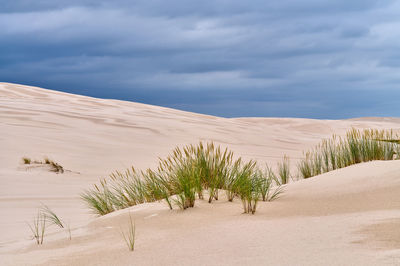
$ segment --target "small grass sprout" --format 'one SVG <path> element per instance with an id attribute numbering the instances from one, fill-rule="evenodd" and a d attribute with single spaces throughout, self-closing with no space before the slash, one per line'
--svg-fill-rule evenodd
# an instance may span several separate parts
<path id="1" fill-rule="evenodd" d="M 43 244 L 44 236 L 45 236 L 46 222 L 46 218 L 44 214 L 39 211 L 38 212 L 36 217 L 34 217 L 32 224 L 28 224 L 33 235 L 33 237 L 36 241 L 37 245 L 39 245 Z"/>
<path id="2" fill-rule="evenodd" d="M 136 231 L 136 227 L 135 223 L 132 218 L 130 212 L 129 215 L 129 222 L 127 231 L 121 230 L 121 233 L 129 250 L 130 251 L 134 251 L 135 247 L 135 241 L 136 241 L 135 237 Z"/>

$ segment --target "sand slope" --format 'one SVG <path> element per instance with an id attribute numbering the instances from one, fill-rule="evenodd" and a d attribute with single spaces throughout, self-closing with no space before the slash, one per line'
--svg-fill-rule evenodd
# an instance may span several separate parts
<path id="1" fill-rule="evenodd" d="M 288 185 L 284 197 L 272 203 L 261 204 L 256 216 L 242 215 L 240 202 L 229 203 L 224 200 L 211 204 L 199 201 L 194 209 L 185 212 L 169 211 L 163 203 L 147 204 L 130 208 L 137 224 L 137 251 L 128 253 L 119 233 L 119 227 L 126 222 L 127 209 L 96 219 L 79 200 L 80 192 L 115 169 L 123 169 L 132 165 L 139 168 L 154 167 L 158 156 L 166 156 L 174 146 L 212 140 L 233 150 L 237 155 L 273 165 L 286 153 L 294 162 L 305 150 L 334 133 L 342 134 L 351 127 L 364 128 L 400 128 L 399 118 L 369 118 L 345 120 L 327 120 L 264 118 L 248 118 L 228 119 L 191 113 L 165 108 L 129 102 L 97 99 L 14 84 L 0 83 L 0 206 L 2 213 L 0 224 L 0 265 L 35 264 L 54 265 L 150 265 L 170 264 L 219 265 L 223 264 L 316 265 L 326 264 L 339 265 L 357 264 L 371 265 L 400 263 L 398 238 L 391 232 L 400 225 L 400 162 L 375 162 L 354 166 Z M 25 222 L 32 218 L 41 202 L 46 203 L 72 225 L 73 241 L 67 240 L 65 232 L 51 233 L 42 248 L 34 245 Z M 40 169 L 27 169 L 19 162 L 23 156 L 41 159 L 46 155 L 71 171 L 64 174 L 56 174 Z"/>

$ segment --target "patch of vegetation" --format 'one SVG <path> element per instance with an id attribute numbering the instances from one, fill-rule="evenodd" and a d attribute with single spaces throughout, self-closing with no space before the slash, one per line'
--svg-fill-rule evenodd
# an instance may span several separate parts
<path id="1" fill-rule="evenodd" d="M 100 215 L 146 202 L 151 202 L 164 200 L 172 210 L 174 204 L 183 210 L 195 206 L 196 199 L 204 199 L 204 192 L 208 191 L 208 203 L 218 199 L 219 190 L 225 190 L 229 202 L 239 197 L 243 204 L 244 213 L 255 213 L 259 200 L 268 201 L 276 199 L 283 193 L 283 185 L 287 184 L 293 177 L 290 171 L 289 157 L 285 156 L 282 161 L 278 163 L 278 174 L 275 174 L 268 165 L 263 172 L 254 161 L 243 162 L 241 158 L 233 159 L 233 153 L 227 149 L 223 150 L 212 143 L 204 144 L 200 142 L 197 146 L 191 145 L 175 149 L 166 159 L 160 159 L 157 170 L 136 171 L 133 167 L 123 172 L 117 171 L 109 176 L 111 178 L 101 180 L 100 185 L 86 191 L 82 194 L 82 198 L 94 212 Z M 298 176 L 307 178 L 354 164 L 374 160 L 391 160 L 400 154 L 399 140 L 392 131 L 378 130 L 358 130 L 352 129 L 342 138 L 334 136 L 328 140 L 324 140 L 314 149 L 306 153 L 304 158 L 298 163 Z"/>
<path id="2" fill-rule="evenodd" d="M 51 171 L 58 173 L 64 173 L 64 169 L 63 166 L 62 166 L 59 164 L 53 161 L 49 161 L 49 165 L 51 166 Z"/>
<path id="3" fill-rule="evenodd" d="M 49 165 L 50 167 L 50 171 L 57 173 L 64 173 L 65 170 L 64 170 L 63 166 L 62 166 L 54 161 L 49 159 L 48 157 L 44 158 L 44 161 L 33 160 L 27 157 L 23 157 L 22 160 L 24 164 L 36 164 L 40 165 L 42 164 Z"/>
<path id="4" fill-rule="evenodd" d="M 45 229 L 47 228 L 47 224 L 51 225 L 55 225 L 59 227 L 60 228 L 65 228 L 65 223 L 57 216 L 55 212 L 50 209 L 47 205 L 41 205 L 43 206 L 39 209 L 36 217 L 34 217 L 33 222 L 32 224 L 28 224 L 33 235 L 33 238 L 37 241 L 35 242 L 39 245 L 43 244 L 43 242 L 45 234 Z M 71 232 L 69 224 L 68 224 L 67 228 L 67 232 L 69 236 L 70 241 L 71 239 Z"/>
<path id="5" fill-rule="evenodd" d="M 114 211 L 121 208 L 124 208 L 135 205 L 139 202 L 136 199 L 130 200 L 129 195 L 127 195 L 125 191 L 131 192 L 132 189 L 135 190 L 135 184 L 130 183 L 123 187 L 119 187 L 118 184 L 115 184 L 115 189 L 114 193 L 111 192 L 107 184 L 105 178 L 100 182 L 100 186 L 94 185 L 94 189 L 86 190 L 81 196 L 82 198 L 92 210 L 96 213 L 100 215 L 104 215 Z"/>
<path id="6" fill-rule="evenodd" d="M 23 157 L 22 160 L 24 164 L 31 164 L 31 159 L 27 157 Z"/>
<path id="7" fill-rule="evenodd" d="M 273 192 L 270 196 L 272 183 L 277 181 L 274 175 L 267 171 L 267 176 L 259 169 L 254 161 L 243 163 L 241 157 L 233 161 L 233 153 L 227 149 L 223 150 L 212 143 L 200 143 L 196 146 L 191 145 L 175 149 L 166 159 L 160 159 L 157 170 L 136 171 L 133 167 L 123 172 L 117 171 L 109 176 L 111 178 L 101 180 L 100 185 L 95 185 L 93 189 L 87 190 L 81 195 L 83 199 L 94 212 L 100 215 L 146 202 L 151 202 L 165 200 L 171 210 L 174 204 L 183 210 L 195 206 L 196 199 L 204 199 L 204 191 L 208 191 L 208 203 L 218 199 L 219 190 L 226 190 L 229 202 L 238 196 L 243 203 L 245 213 L 255 213 L 258 200 L 274 200 L 283 190 Z"/>
<path id="8" fill-rule="evenodd" d="M 303 178 L 308 178 L 327 172 L 363 162 L 366 162 L 374 160 L 391 160 L 395 159 L 395 155 L 400 155 L 400 146 L 398 145 L 397 136 L 390 130 L 360 130 L 352 129 L 346 133 L 345 138 L 341 138 L 334 136 L 328 140 L 324 140 L 314 149 L 306 153 L 305 158 L 300 161 L 298 165 L 299 172 Z"/>

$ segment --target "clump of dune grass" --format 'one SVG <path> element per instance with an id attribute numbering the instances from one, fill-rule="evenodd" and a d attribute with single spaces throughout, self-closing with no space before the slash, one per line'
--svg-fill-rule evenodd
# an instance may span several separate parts
<path id="1" fill-rule="evenodd" d="M 203 186 L 209 191 L 209 197 L 208 202 L 211 203 L 213 199 L 218 200 L 218 190 L 223 188 L 226 179 L 229 173 L 230 168 L 232 163 L 233 153 L 226 148 L 223 152 L 219 147 L 215 147 L 213 143 L 210 143 L 205 146 L 201 143 L 200 143 L 195 153 L 196 164 L 199 169 L 199 174 L 203 178 L 199 181 L 201 181 Z"/>
<path id="2" fill-rule="evenodd" d="M 232 202 L 235 197 L 238 196 L 238 184 L 237 180 L 240 175 L 242 164 L 241 158 L 239 158 L 239 159 L 235 161 L 230 169 L 229 173 L 226 177 L 225 180 L 224 189 L 225 189 L 228 200 L 228 201 Z"/>
<path id="3" fill-rule="evenodd" d="M 278 163 L 278 169 L 279 181 L 281 185 L 286 184 L 289 182 L 290 176 L 290 171 L 289 158 L 285 155 L 282 161 L 283 162 Z"/>
<path id="4" fill-rule="evenodd" d="M 183 168 L 183 169 L 178 170 L 172 180 L 173 185 L 176 189 L 177 193 L 177 198 L 175 202 L 178 207 L 183 210 L 189 208 L 194 207 L 196 198 L 196 178 L 193 168 L 187 169 Z M 189 165 L 185 167 L 190 167 Z"/>
<path id="5" fill-rule="evenodd" d="M 374 129 L 360 130 L 352 129 L 346 133 L 345 137 L 342 138 L 335 136 L 328 140 L 324 140 L 312 150 L 307 152 L 304 158 L 299 162 L 298 167 L 299 172 L 303 178 L 307 178 L 318 175 L 322 173 L 327 172 L 363 162 L 366 162 L 374 160 L 391 160 L 395 159 L 395 155 L 398 155 L 400 151 L 400 146 L 397 141 L 390 142 L 398 138 L 396 134 L 394 134 L 392 130 L 372 130 Z"/>
<path id="6" fill-rule="evenodd" d="M 242 166 L 238 171 L 237 176 L 235 182 L 235 191 L 242 201 L 244 213 L 249 213 L 253 214 L 256 212 L 257 204 L 260 199 L 261 193 L 261 185 L 264 178 L 258 174 L 260 173 L 257 170 L 255 161 L 250 161 Z"/>
<path id="7" fill-rule="evenodd" d="M 199 171 L 200 170 L 194 159 L 194 153 L 195 151 L 193 146 L 187 146 L 182 150 L 178 148 L 174 150 L 172 155 L 168 156 L 165 160 L 160 159 L 160 164 L 159 169 L 163 169 L 167 176 L 170 193 L 176 195 L 174 202 L 180 209 L 184 210 L 188 208 L 194 207 L 197 192 L 201 191 L 201 183 Z"/>
<path id="8" fill-rule="evenodd" d="M 91 209 L 97 214 L 104 215 L 116 210 L 125 208 L 146 202 L 165 201 L 171 210 L 174 205 L 183 210 L 194 207 L 197 199 L 204 199 L 204 191 L 208 191 L 208 203 L 218 199 L 219 190 L 225 190 L 229 201 L 233 201 L 234 197 L 239 197 L 244 203 L 246 213 L 254 213 L 258 202 L 261 198 L 265 201 L 275 199 L 282 192 L 276 187 L 272 193 L 272 182 L 279 183 L 270 169 L 265 176 L 263 172 L 259 170 L 254 161 L 244 163 L 241 158 L 233 160 L 233 152 L 210 143 L 204 144 L 200 142 L 198 145 L 189 145 L 182 148 L 175 148 L 171 154 L 164 159 L 159 159 L 159 167 L 155 170 L 137 171 L 132 167 L 124 172 L 116 171 L 110 175 L 109 179 L 102 179 L 100 185 L 96 185 L 93 189 L 86 190 L 81 196 Z M 285 173 L 288 177 L 290 173 Z"/>
<path id="9" fill-rule="evenodd" d="M 142 173 L 145 183 L 144 181 L 145 190 L 147 194 L 147 201 L 156 201 L 165 200 L 171 210 L 173 209 L 171 200 L 172 186 L 167 175 L 162 170 L 162 166 L 159 166 L 158 171 L 154 171 L 148 168 L 147 171 Z"/>
<path id="10" fill-rule="evenodd" d="M 129 169 L 124 172 L 117 171 L 111 174 L 109 183 L 105 180 L 101 180 L 101 186 L 96 185 L 94 189 L 87 190 L 81 196 L 96 213 L 103 215 L 112 211 L 147 202 L 165 200 L 171 210 L 173 203 L 183 210 L 194 206 L 196 197 L 203 199 L 203 190 L 208 190 L 209 194 L 209 202 L 218 199 L 218 190 L 224 188 L 225 180 L 229 173 L 233 154 L 226 149 L 222 150 L 211 143 L 204 145 L 201 143 L 196 146 L 190 145 L 183 148 L 176 148 L 166 159 L 160 159 L 157 170 L 136 171 L 134 168 Z M 175 194 L 175 199 L 170 198 Z"/>
<path id="11" fill-rule="evenodd" d="M 136 227 L 135 223 L 132 218 L 130 212 L 129 215 L 129 220 L 128 229 L 125 231 L 121 230 L 121 233 L 129 250 L 130 251 L 134 251 L 135 247 L 135 241 Z"/>
<path id="12" fill-rule="evenodd" d="M 44 214 L 40 211 L 39 210 L 36 217 L 34 217 L 32 224 L 28 224 L 33 235 L 33 238 L 37 241 L 35 242 L 39 245 L 43 244 L 44 236 L 45 236 L 46 222 L 46 218 Z"/>

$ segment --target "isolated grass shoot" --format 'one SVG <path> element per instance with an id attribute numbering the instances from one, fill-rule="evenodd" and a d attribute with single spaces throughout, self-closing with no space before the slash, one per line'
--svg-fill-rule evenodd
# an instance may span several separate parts
<path id="1" fill-rule="evenodd" d="M 129 222 L 128 227 L 126 231 L 122 230 L 121 229 L 121 233 L 129 250 L 130 251 L 134 251 L 135 247 L 135 239 L 136 227 L 135 223 L 132 218 L 130 212 L 129 214 Z"/>
<path id="2" fill-rule="evenodd" d="M 46 218 L 44 214 L 40 211 L 39 210 L 36 217 L 34 217 L 32 225 L 30 224 L 28 224 L 33 235 L 34 240 L 35 239 L 37 244 L 39 245 L 43 244 L 44 236 L 45 236 L 46 222 Z"/>
<path id="3" fill-rule="evenodd" d="M 44 216 L 46 220 L 52 224 L 56 225 L 61 228 L 64 228 L 64 225 L 61 219 L 56 215 L 54 211 L 51 210 L 48 206 L 43 204 L 43 205 L 40 210 L 41 212 Z"/>

